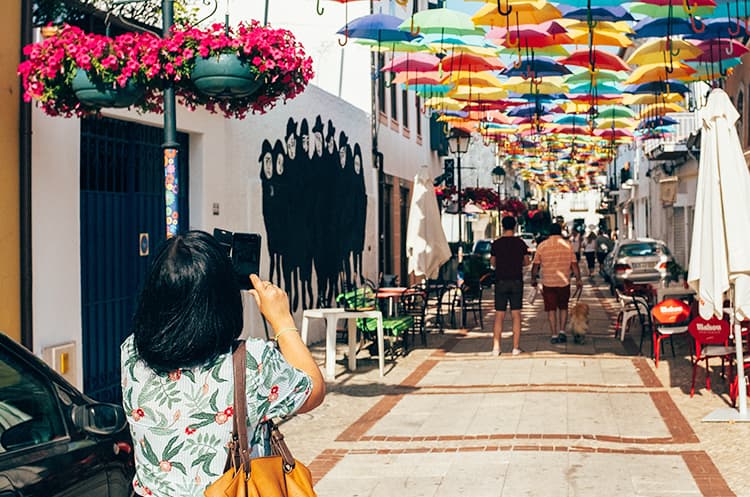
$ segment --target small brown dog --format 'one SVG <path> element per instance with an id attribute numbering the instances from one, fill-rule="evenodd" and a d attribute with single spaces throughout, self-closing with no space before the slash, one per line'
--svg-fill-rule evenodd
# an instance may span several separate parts
<path id="1" fill-rule="evenodd" d="M 581 345 L 584 341 L 589 328 L 589 304 L 578 302 L 573 308 L 570 313 L 570 329 L 574 337 L 574 342 Z"/>

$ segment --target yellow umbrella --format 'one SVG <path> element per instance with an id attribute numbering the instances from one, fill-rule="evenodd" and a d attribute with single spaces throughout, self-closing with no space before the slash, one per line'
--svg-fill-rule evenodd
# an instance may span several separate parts
<path id="1" fill-rule="evenodd" d="M 447 96 L 457 100 L 478 100 L 480 101 L 495 100 L 506 98 L 508 93 L 505 89 L 494 87 L 479 87 L 471 85 L 459 85 L 448 93 Z"/>
<path id="2" fill-rule="evenodd" d="M 611 21 L 597 21 L 593 29 L 595 32 L 633 34 L 634 32 L 631 26 L 625 21 L 609 22 Z M 567 29 L 584 30 L 588 32 L 589 27 L 587 22 L 574 19 L 562 19 L 557 21 Z"/>
<path id="3" fill-rule="evenodd" d="M 669 60 L 691 59 L 700 56 L 703 52 L 700 48 L 687 41 L 679 39 L 670 39 L 672 53 L 679 51 L 678 55 L 674 56 L 670 54 L 670 47 L 667 42 L 666 38 L 658 38 L 647 42 L 636 49 L 627 59 L 625 63 L 632 64 L 643 65 L 656 63 L 657 64 L 663 64 Z"/>
<path id="4" fill-rule="evenodd" d="M 498 88 L 502 87 L 502 81 L 490 71 L 471 72 L 465 71 L 458 71 L 456 72 L 448 73 L 446 77 L 443 79 L 443 83 L 452 83 L 458 85 L 469 85 L 473 87 L 491 87 Z"/>
<path id="5" fill-rule="evenodd" d="M 672 71 L 668 73 L 666 67 L 663 63 L 659 64 L 648 64 L 640 66 L 633 71 L 625 82 L 625 84 L 639 84 L 656 81 L 677 80 L 687 80 L 697 71 L 693 68 L 679 61 L 675 61 L 672 65 Z"/>
<path id="6" fill-rule="evenodd" d="M 604 46 L 627 47 L 633 45 L 632 40 L 624 33 L 618 31 L 601 29 L 594 29 L 593 34 L 593 38 L 590 37 L 589 29 L 584 22 L 581 27 L 568 27 L 568 34 L 574 43 L 581 45 L 588 45 L 591 39 L 594 45 Z"/>
<path id="7" fill-rule="evenodd" d="M 622 104 L 626 105 L 644 105 L 662 102 L 673 103 L 682 101 L 684 97 L 678 93 L 669 93 L 660 95 L 650 94 L 623 94 Z"/>
<path id="8" fill-rule="evenodd" d="M 546 77 L 537 85 L 533 85 L 533 91 L 537 91 L 541 94 L 552 94 L 565 93 L 568 91 L 568 87 L 562 83 L 562 77 Z M 525 80 L 521 77 L 511 77 L 504 83 L 501 86 L 508 91 L 524 94 L 531 93 L 532 89 L 532 85 L 529 80 Z"/>
<path id="9" fill-rule="evenodd" d="M 668 113 L 677 112 L 686 112 L 686 109 L 679 105 L 675 103 L 654 103 L 646 106 L 641 112 L 638 119 L 643 119 L 647 117 L 660 116 Z"/>
<path id="10" fill-rule="evenodd" d="M 445 110 L 461 110 L 466 104 L 466 102 L 462 102 L 449 97 L 430 97 L 423 102 L 425 107 L 439 108 Z"/>
<path id="11" fill-rule="evenodd" d="M 595 129 L 619 128 L 636 128 L 637 123 L 634 119 L 624 118 L 619 118 L 617 119 L 606 119 L 599 121 L 597 119 Z"/>
<path id="12" fill-rule="evenodd" d="M 512 11 L 509 16 L 503 16 L 498 11 L 497 3 L 489 3 L 481 8 L 472 16 L 472 20 L 476 25 L 495 26 L 512 26 L 530 24 L 540 24 L 547 21 L 561 18 L 562 14 L 556 7 L 545 0 L 521 0 L 519 1 L 511 1 Z M 506 0 L 501 0 L 502 5 L 506 3 Z"/>

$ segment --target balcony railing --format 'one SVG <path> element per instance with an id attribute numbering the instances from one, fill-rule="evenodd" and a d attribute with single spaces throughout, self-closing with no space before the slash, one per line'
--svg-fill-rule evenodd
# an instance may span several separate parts
<path id="1" fill-rule="evenodd" d="M 700 120 L 697 112 L 687 112 L 683 113 L 673 113 L 668 115 L 677 121 L 674 132 L 661 138 L 647 139 L 642 142 L 644 154 L 649 158 L 653 160 L 673 160 L 687 152 L 686 142 L 689 136 L 700 128 Z"/>

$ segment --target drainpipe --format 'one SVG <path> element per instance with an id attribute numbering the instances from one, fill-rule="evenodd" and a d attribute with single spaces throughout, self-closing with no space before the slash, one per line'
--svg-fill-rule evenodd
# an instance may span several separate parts
<path id="1" fill-rule="evenodd" d="M 20 330 L 21 344 L 33 351 L 32 270 L 31 179 L 32 172 L 31 153 L 31 104 L 23 101 L 21 87 L 18 81 L 19 95 L 19 190 L 20 234 Z M 33 42 L 32 9 L 32 0 L 22 0 L 21 29 L 21 47 Z"/>

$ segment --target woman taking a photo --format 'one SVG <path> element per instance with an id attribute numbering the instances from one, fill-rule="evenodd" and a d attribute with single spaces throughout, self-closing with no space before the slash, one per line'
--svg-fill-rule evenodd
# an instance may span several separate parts
<path id="1" fill-rule="evenodd" d="M 204 489 L 223 473 L 232 431 L 233 401 L 233 373 L 232 352 L 243 327 L 242 298 L 232 265 L 224 250 L 211 235 L 197 230 L 168 239 L 157 255 L 138 300 L 133 323 L 133 333 L 121 345 L 123 402 L 134 444 L 136 474 L 133 484 L 136 495 L 161 497 L 202 497 Z M 321 403 L 325 395 L 325 385 L 319 369 L 296 329 L 285 291 L 251 274 L 254 289 L 250 290 L 261 312 L 274 330 L 276 344 L 253 338 L 247 340 L 246 392 L 248 433 L 251 437 L 252 456 L 264 455 L 263 434 L 258 427 L 266 419 L 310 411 Z"/>

